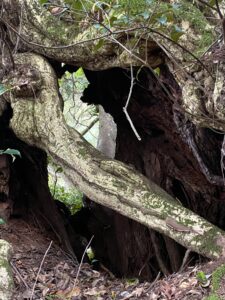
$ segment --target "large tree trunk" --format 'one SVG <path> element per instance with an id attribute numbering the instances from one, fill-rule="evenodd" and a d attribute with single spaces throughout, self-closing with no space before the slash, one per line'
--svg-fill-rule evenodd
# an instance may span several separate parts
<path id="1" fill-rule="evenodd" d="M 124 165 L 118 161 L 107 158 L 85 142 L 77 132 L 67 126 L 63 117 L 58 91 L 57 80 L 51 67 L 46 60 L 40 56 L 32 54 L 23 54 L 16 57 L 16 62 L 19 66 L 28 60 L 32 62 L 32 68 L 27 71 L 27 66 L 21 67 L 17 84 L 22 80 L 24 90 L 21 96 L 21 89 L 16 89 L 12 92 L 6 93 L 5 99 L 10 102 L 13 110 L 13 115 L 10 122 L 10 126 L 18 137 L 31 145 L 35 145 L 47 151 L 57 163 L 62 165 L 67 176 L 91 199 L 153 229 L 170 237 L 184 246 L 188 247 L 192 250 L 209 257 L 217 257 L 224 254 L 224 233 L 220 230 L 181 205 L 173 198 L 150 180 L 138 173 L 133 167 Z M 171 136 L 178 138 L 178 145 L 182 151 L 186 150 L 186 156 L 178 155 L 182 162 L 190 161 L 183 172 L 184 182 L 190 185 L 193 177 L 193 188 L 199 193 L 201 188 L 196 180 L 200 180 L 206 192 L 211 193 L 206 178 L 195 168 L 196 162 L 186 144 L 182 144 L 178 134 L 174 128 Z M 184 167 L 180 165 L 177 171 L 172 164 L 176 176 L 180 175 L 179 170 Z M 25 72 L 28 82 L 24 87 L 23 76 Z M 143 106 L 142 113 L 136 116 L 142 120 L 142 116 L 145 111 Z M 168 102 L 162 97 L 166 108 Z M 188 171 L 189 167 L 192 172 L 192 177 Z M 171 166 L 167 164 L 171 174 Z M 117 80 L 122 80 L 120 75 Z M 153 133 L 156 125 L 154 122 Z M 143 97 L 141 101 L 147 101 Z M 165 132 L 167 127 L 163 126 Z M 115 70 L 118 75 L 119 70 Z M 126 82 L 130 79 L 126 77 Z M 17 73 L 14 73 L 15 78 Z"/>
<path id="2" fill-rule="evenodd" d="M 10 122 L 10 126 L 17 138 L 22 140 L 25 148 L 15 147 L 22 152 L 23 158 L 19 169 L 25 179 L 25 185 L 29 183 L 29 192 L 37 202 L 32 201 L 32 206 L 49 220 L 54 229 L 61 235 L 66 245 L 70 249 L 65 228 L 58 220 L 57 210 L 47 188 L 46 155 L 43 150 L 53 157 L 54 161 L 62 165 L 69 179 L 93 201 L 108 208 L 96 207 L 96 214 L 100 215 L 102 224 L 95 236 L 95 246 L 97 254 L 116 272 L 122 274 L 139 274 L 143 277 L 153 278 L 160 269 L 166 274 L 179 268 L 183 253 L 183 247 L 187 247 L 200 254 L 214 259 L 225 254 L 224 213 L 224 181 L 222 171 L 221 147 L 225 154 L 225 143 L 222 144 L 222 135 L 205 128 L 196 127 L 195 124 L 224 131 L 224 113 L 223 90 L 224 77 L 223 64 L 219 65 L 217 80 L 213 81 L 212 72 L 216 72 L 214 67 L 209 71 L 198 62 L 191 71 L 199 79 L 198 83 L 178 65 L 187 57 L 185 49 L 187 39 L 180 40 L 183 46 L 178 46 L 150 28 L 151 36 L 143 29 L 137 39 L 136 50 L 138 57 L 128 49 L 130 40 L 135 37 L 136 29 L 128 29 L 122 32 L 108 32 L 102 37 L 96 28 L 89 27 L 80 34 L 78 25 L 64 22 L 52 15 L 35 1 L 27 0 L 4 1 L 0 18 L 4 40 L 4 49 L 1 53 L 4 70 L 0 74 L 5 86 L 12 89 L 1 98 L 1 115 L 5 108 L 5 100 L 9 103 L 13 111 Z M 90 70 L 111 70 L 98 72 L 85 71 L 91 83 L 84 95 L 84 100 L 90 103 L 100 104 L 113 116 L 118 128 L 116 160 L 107 158 L 85 142 L 79 134 L 66 125 L 61 109 L 62 105 L 56 75 L 48 62 L 40 54 L 52 59 L 53 66 L 59 68 L 62 61 L 73 66 L 81 66 Z M 127 109 L 132 122 L 141 137 L 141 141 L 137 140 L 123 111 L 129 93 L 132 95 Z M 10 57 L 10 45 L 23 53 L 14 56 L 16 67 L 13 71 L 13 63 Z M 191 27 L 189 31 L 188 41 L 196 51 L 195 34 Z M 104 39 L 105 44 L 96 51 L 99 38 Z M 160 74 L 156 75 L 151 68 L 160 67 Z M 41 189 L 36 191 L 35 182 L 41 182 Z M 126 71 L 127 67 L 134 70 L 134 79 L 130 72 Z M 197 15 L 203 21 L 200 10 Z M 131 88 L 132 78 L 136 84 Z M 110 208 L 120 214 L 111 213 Z M 100 248 L 100 242 L 104 244 L 104 248 Z M 208 220 L 220 227 L 213 226 Z M 181 61 L 174 61 L 174 56 Z M 24 173 L 21 171 L 24 164 Z M 134 69 L 141 66 L 139 70 Z"/>
<path id="3" fill-rule="evenodd" d="M 109 112 L 113 115 L 118 127 L 116 159 L 134 165 L 136 169 L 163 188 L 177 199 L 184 205 L 224 229 L 225 225 L 223 217 L 224 211 L 223 199 L 224 187 L 220 187 L 210 184 L 202 173 L 199 165 L 189 147 L 187 141 L 182 138 L 174 120 L 177 112 L 173 110 L 174 103 L 167 97 L 160 87 L 158 82 L 147 69 L 141 73 L 138 84 L 134 88 L 129 109 L 131 117 L 142 138 L 141 142 L 137 140 L 131 128 L 122 111 L 130 85 L 129 72 L 117 69 L 100 72 L 86 72 L 90 85 L 84 94 L 83 100 L 92 103 L 100 103 Z M 101 215 L 101 220 L 107 220 L 106 232 L 102 231 L 95 236 L 95 249 L 97 256 L 109 267 L 119 274 L 134 275 L 139 275 L 143 278 L 153 278 L 160 269 L 165 273 L 178 270 L 182 262 L 184 251 L 182 247 L 166 236 L 161 236 L 137 223 L 95 204 L 92 208 L 94 214 Z M 190 138 L 197 139 L 199 149 L 208 167 L 215 173 L 220 174 L 221 170 L 216 168 L 220 163 L 220 151 L 222 140 L 220 135 L 213 134 L 210 130 L 197 128 L 190 124 L 192 131 Z M 169 88 L 180 94 L 179 87 L 165 66 L 162 77 Z M 180 113 L 181 121 L 184 125 L 188 124 L 184 115 Z M 102 241 L 105 247 L 103 252 L 101 247 Z"/>

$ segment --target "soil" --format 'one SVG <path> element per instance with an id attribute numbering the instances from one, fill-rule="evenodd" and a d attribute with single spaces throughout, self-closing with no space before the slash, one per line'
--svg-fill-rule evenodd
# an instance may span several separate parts
<path id="1" fill-rule="evenodd" d="M 129 300 L 139 299 L 144 300 L 163 300 L 172 299 L 176 300 L 183 299 L 200 300 L 210 292 L 210 285 L 206 287 L 202 287 L 198 281 L 196 275 L 199 270 L 204 270 L 205 274 L 212 271 L 212 264 L 202 265 L 192 267 L 188 267 L 183 271 L 160 279 L 160 273 L 154 282 L 139 282 L 136 278 L 128 279 L 123 279 L 115 278 L 111 272 L 101 265 L 99 266 L 99 270 L 94 270 L 92 266 L 88 264 L 77 265 L 60 247 L 56 241 L 50 235 L 39 228 L 20 219 L 12 219 L 0 227 L 0 238 L 4 239 L 12 244 L 14 251 L 11 262 L 15 286 L 15 292 L 12 300 L 21 300 L 25 299 L 66 300 Z"/>

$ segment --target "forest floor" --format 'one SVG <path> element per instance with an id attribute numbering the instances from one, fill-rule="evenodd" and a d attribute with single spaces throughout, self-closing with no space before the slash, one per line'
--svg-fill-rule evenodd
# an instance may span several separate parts
<path id="1" fill-rule="evenodd" d="M 64 300 L 130 300 L 138 299 L 145 300 L 180 300 L 184 300 L 188 299 L 193 300 L 203 299 L 210 291 L 210 287 L 202 287 L 196 277 L 198 271 L 203 269 L 205 274 L 212 271 L 212 265 L 209 264 L 200 266 L 188 267 L 183 271 L 161 279 L 156 279 L 153 283 L 145 282 L 140 282 L 136 279 L 120 279 L 116 278 L 104 267 L 99 271 L 94 270 L 89 264 L 76 265 L 58 245 L 55 241 L 51 242 L 51 237 L 37 228 L 20 219 L 12 219 L 0 227 L 0 238 L 4 239 L 11 243 L 14 249 L 11 263 L 15 286 L 15 292 L 12 300 L 21 300 L 25 299 Z"/>

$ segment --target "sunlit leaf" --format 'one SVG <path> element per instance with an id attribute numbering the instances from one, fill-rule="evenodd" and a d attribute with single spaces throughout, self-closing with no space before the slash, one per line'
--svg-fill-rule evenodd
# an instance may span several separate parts
<path id="1" fill-rule="evenodd" d="M 160 74 L 160 68 L 158 66 L 155 70 L 154 68 L 154 73 L 159 76 Z"/>
<path id="2" fill-rule="evenodd" d="M 74 73 L 76 74 L 74 74 L 76 78 L 83 77 L 84 75 L 83 69 L 81 68 L 80 68 Z"/>

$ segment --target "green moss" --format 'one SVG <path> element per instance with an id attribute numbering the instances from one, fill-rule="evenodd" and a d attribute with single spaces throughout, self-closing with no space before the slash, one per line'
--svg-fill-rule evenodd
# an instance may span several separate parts
<path id="1" fill-rule="evenodd" d="M 13 280 L 10 266 L 7 260 L 6 259 L 2 259 L 1 257 L 0 262 L 0 267 L 5 269 L 8 275 L 9 275 L 9 278 L 8 282 L 9 284 L 8 288 L 12 288 L 13 286 Z"/>
<path id="2" fill-rule="evenodd" d="M 123 190 L 126 190 L 127 189 L 127 185 L 121 181 L 117 180 L 113 180 L 112 183 L 113 186 Z"/>
<path id="3" fill-rule="evenodd" d="M 78 151 L 79 155 L 83 158 L 85 158 L 87 154 L 86 149 L 82 148 L 79 148 Z"/>
<path id="4" fill-rule="evenodd" d="M 222 278 L 225 276 L 225 264 L 223 264 L 215 270 L 212 274 L 212 287 L 213 293 L 212 293 L 206 298 L 203 299 L 205 300 L 222 300 L 217 294 L 216 292 L 219 290 Z"/>
<path id="5" fill-rule="evenodd" d="M 215 270 L 212 275 L 212 284 L 213 290 L 214 292 L 218 290 L 220 286 L 221 281 L 223 277 L 225 274 L 225 264 L 222 265 Z"/>
<path id="6" fill-rule="evenodd" d="M 220 300 L 222 299 L 215 294 L 212 294 L 206 298 L 202 299 L 205 300 Z"/>

